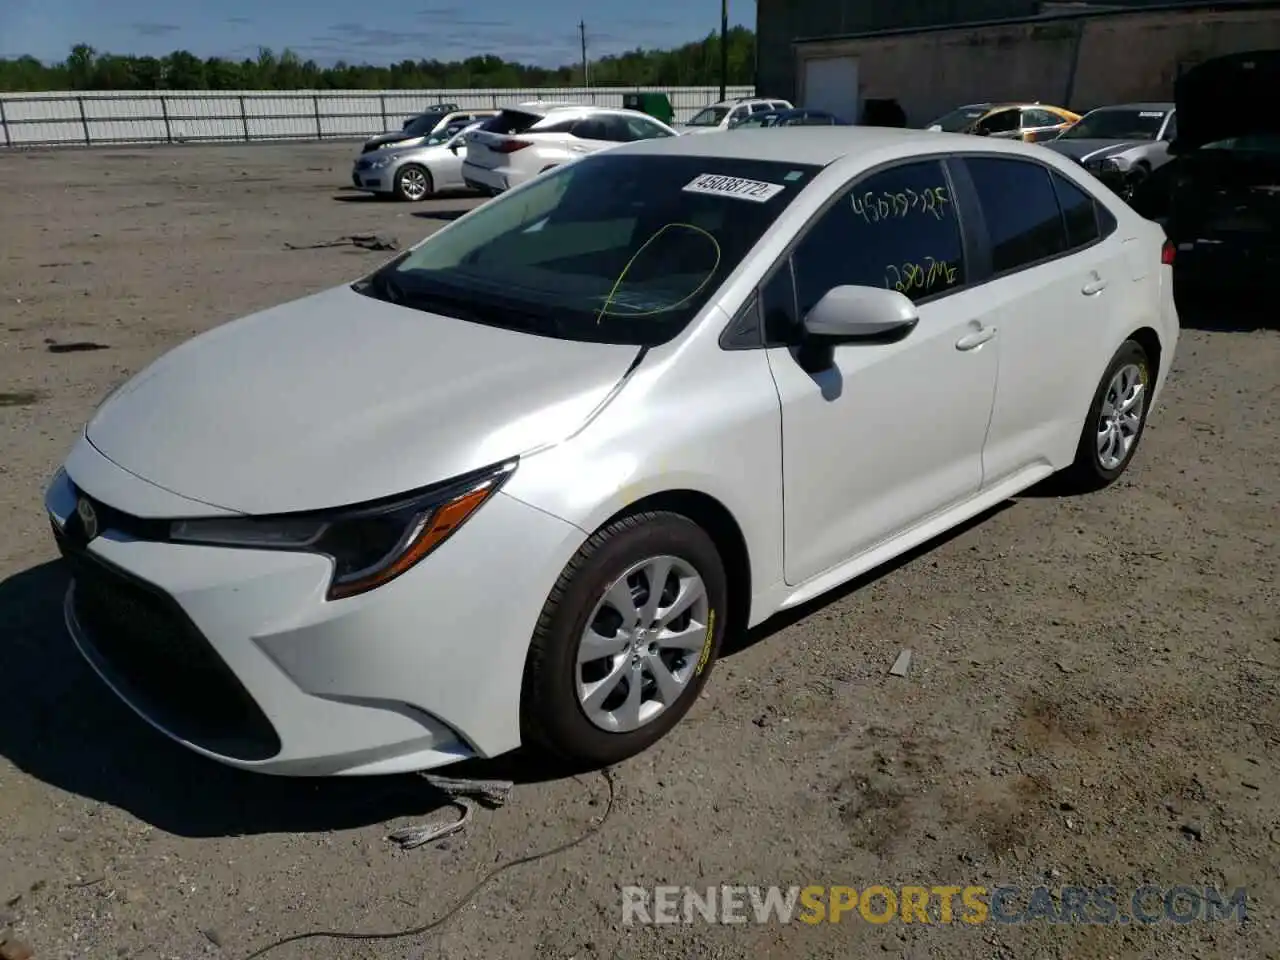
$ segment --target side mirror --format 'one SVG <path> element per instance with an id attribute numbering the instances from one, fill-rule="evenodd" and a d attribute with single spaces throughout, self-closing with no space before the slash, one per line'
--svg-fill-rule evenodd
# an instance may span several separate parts
<path id="1" fill-rule="evenodd" d="M 898 291 L 872 287 L 846 285 L 832 288 L 813 307 L 803 319 L 803 335 L 800 347 L 800 362 L 807 371 L 812 372 L 829 367 L 834 361 L 834 347 L 839 344 L 858 343 L 893 343 L 909 335 L 920 321 L 916 305 L 906 296 Z"/>
<path id="2" fill-rule="evenodd" d="M 459 153 L 461 145 L 458 141 L 454 141 L 448 145 L 448 149 L 455 155 Z"/>

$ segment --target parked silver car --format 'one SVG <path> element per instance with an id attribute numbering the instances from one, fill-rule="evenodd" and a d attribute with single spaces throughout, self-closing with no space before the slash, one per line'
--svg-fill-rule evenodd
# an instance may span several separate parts
<path id="1" fill-rule="evenodd" d="M 390 195 L 400 200 L 413 202 L 420 201 L 442 191 L 469 189 L 462 178 L 462 165 L 465 154 L 465 137 L 484 121 L 476 121 L 461 130 L 447 135 L 442 133 L 429 136 L 421 145 L 405 147 L 399 144 L 364 154 L 356 160 L 352 173 L 353 185 L 358 189 L 372 193 Z"/>
<path id="2" fill-rule="evenodd" d="M 1102 107 L 1085 114 L 1080 121 L 1053 140 L 1042 142 L 1046 147 L 1075 160 L 1122 196 L 1128 198 L 1149 175 L 1169 161 L 1169 145 L 1177 136 L 1175 104 L 1163 103 L 1135 103 Z"/>
<path id="3" fill-rule="evenodd" d="M 494 116 L 499 112 L 494 109 L 455 109 L 449 110 L 432 110 L 408 119 L 401 130 L 375 135 L 365 141 L 362 151 L 368 153 L 393 146 L 408 147 L 423 144 L 432 137 L 438 135 L 450 136 L 474 122 Z"/>

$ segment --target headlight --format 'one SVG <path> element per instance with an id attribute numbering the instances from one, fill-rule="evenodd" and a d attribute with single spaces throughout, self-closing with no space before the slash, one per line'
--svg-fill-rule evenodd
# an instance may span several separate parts
<path id="1" fill-rule="evenodd" d="M 396 158 L 392 156 L 384 156 L 372 159 L 367 162 L 367 169 L 380 169 L 384 168 L 392 162 Z"/>
<path id="2" fill-rule="evenodd" d="M 257 517 L 208 518 L 174 521 L 169 529 L 171 541 L 232 547 L 301 551 L 326 555 L 334 562 L 333 574 L 326 598 L 333 601 L 370 591 L 405 573 L 438 547 L 505 483 L 519 461 L 514 459 L 402 497 L 330 511 Z"/>
<path id="3" fill-rule="evenodd" d="M 1105 160 L 1103 165 L 1105 169 L 1123 172 L 1129 168 L 1130 162 L 1127 158 L 1121 157 L 1110 157 Z"/>

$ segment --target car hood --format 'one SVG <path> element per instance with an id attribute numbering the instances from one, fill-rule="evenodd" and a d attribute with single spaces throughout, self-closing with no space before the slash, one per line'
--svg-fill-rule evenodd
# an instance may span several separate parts
<path id="1" fill-rule="evenodd" d="M 343 286 L 225 324 L 179 346 L 136 375 L 103 403 L 87 425 L 87 439 L 105 456 L 128 471 L 174 493 L 232 511 L 257 514 L 320 509 L 362 502 L 422 487 L 568 437 L 605 401 L 636 359 L 638 347 L 563 341 L 471 323 L 378 301 Z"/>
<path id="2" fill-rule="evenodd" d="M 1146 140 L 1118 140 L 1083 138 L 1075 139 L 1068 138 L 1044 141 L 1041 145 L 1073 159 L 1083 162 L 1087 159 L 1101 159 L 1123 153 L 1134 148 L 1153 145 L 1154 141 Z"/>
<path id="3" fill-rule="evenodd" d="M 1208 60 L 1187 71 L 1175 83 L 1178 135 L 1171 152 L 1183 153 L 1220 140 L 1251 135 L 1280 133 L 1280 117 L 1266 105 L 1273 99 L 1275 90 L 1280 89 L 1280 49 L 1239 53 Z"/>
<path id="4" fill-rule="evenodd" d="M 397 143 L 380 149 L 363 153 L 357 160 L 357 164 L 366 170 L 373 161 L 384 159 L 394 162 L 403 161 L 409 159 L 427 161 L 440 155 L 450 153 L 444 144 L 420 145 L 409 145 Z"/>
<path id="5" fill-rule="evenodd" d="M 401 132 L 390 132 L 371 137 L 366 140 L 366 145 L 375 145 L 382 148 L 392 145 L 401 146 L 410 146 L 425 139 L 423 135 L 408 136 Z"/>

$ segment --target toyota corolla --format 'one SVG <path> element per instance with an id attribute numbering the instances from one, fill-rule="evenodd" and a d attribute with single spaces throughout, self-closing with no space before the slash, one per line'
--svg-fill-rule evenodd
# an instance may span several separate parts
<path id="1" fill-rule="evenodd" d="M 781 137 L 753 131 L 628 143 L 538 177 L 467 214 L 363 278 L 218 327 L 174 349 L 104 399 L 46 491 L 53 532 L 73 572 L 64 612 L 74 643 L 105 682 L 145 720 L 202 755 L 242 768 L 287 775 L 371 774 L 419 770 L 530 745 L 581 763 L 613 763 L 650 747 L 684 716 L 710 676 L 724 637 L 819 596 L 1052 475 L 1085 490 L 1106 487 L 1130 465 L 1173 358 L 1179 328 L 1170 287 L 1172 252 L 1162 233 L 1068 159 L 1035 146 L 896 129 L 812 127 Z"/>

